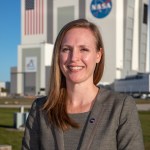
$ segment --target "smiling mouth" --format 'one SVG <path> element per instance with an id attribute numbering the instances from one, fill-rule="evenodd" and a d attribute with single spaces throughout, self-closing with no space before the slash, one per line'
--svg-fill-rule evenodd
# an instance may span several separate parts
<path id="1" fill-rule="evenodd" d="M 79 66 L 68 66 L 68 69 L 71 71 L 78 71 L 83 69 L 85 67 Z"/>

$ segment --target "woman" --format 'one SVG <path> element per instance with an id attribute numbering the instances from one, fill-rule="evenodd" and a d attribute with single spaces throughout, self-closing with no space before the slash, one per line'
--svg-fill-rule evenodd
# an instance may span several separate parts
<path id="1" fill-rule="evenodd" d="M 71 22 L 64 26 L 57 38 L 54 47 L 53 64 L 51 74 L 50 88 L 48 96 L 40 98 L 34 101 L 29 116 L 27 120 L 25 132 L 23 139 L 22 146 L 22 150 L 29 149 L 36 150 L 40 149 L 45 150 L 57 150 L 55 149 L 64 150 L 106 150 L 144 150 L 141 128 L 136 107 L 133 99 L 129 96 L 118 94 L 96 86 L 102 76 L 104 68 L 104 48 L 102 38 L 96 25 L 84 19 L 80 19 Z"/>

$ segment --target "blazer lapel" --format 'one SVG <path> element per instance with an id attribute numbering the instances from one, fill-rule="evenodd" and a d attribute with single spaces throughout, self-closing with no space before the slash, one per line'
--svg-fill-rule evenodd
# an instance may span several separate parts
<path id="1" fill-rule="evenodd" d="M 96 99 L 91 112 L 89 115 L 87 122 L 86 128 L 84 134 L 83 138 L 81 143 L 80 150 L 90 150 L 90 146 L 93 140 L 94 136 L 96 132 L 97 127 L 99 127 L 98 123 L 99 123 L 102 118 L 104 113 L 106 109 L 106 105 L 102 105 L 103 101 L 105 101 L 107 97 L 107 92 L 105 95 L 105 89 L 101 88 L 100 90 L 100 94 L 97 95 Z M 54 127 L 54 131 L 55 133 L 56 139 L 58 150 L 64 150 L 64 141 L 63 132 L 62 130 L 57 128 L 58 127 Z"/>
<path id="2" fill-rule="evenodd" d="M 91 112 L 89 117 L 88 118 L 87 124 L 86 127 L 83 138 L 82 140 L 80 149 L 83 150 L 89 150 L 90 148 L 90 146 L 93 140 L 94 136 L 96 132 L 96 130 L 98 126 L 98 124 L 102 118 L 105 111 L 105 107 L 107 107 L 103 105 L 102 102 L 106 99 L 107 95 L 106 93 L 105 95 L 104 89 L 100 89 L 100 94 L 97 95 L 96 99 Z"/>
<path id="3" fill-rule="evenodd" d="M 58 150 L 64 150 L 64 142 L 63 131 L 60 129 L 56 127 L 54 127 L 54 130 L 56 138 L 57 146 Z"/>

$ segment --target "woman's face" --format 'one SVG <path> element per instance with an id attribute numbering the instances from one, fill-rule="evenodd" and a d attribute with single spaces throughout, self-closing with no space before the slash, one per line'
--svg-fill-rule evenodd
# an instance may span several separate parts
<path id="1" fill-rule="evenodd" d="M 67 31 L 67 32 L 63 39 L 61 47 L 59 56 L 60 62 L 60 66 L 61 70 L 66 78 L 67 83 L 73 83 L 73 84 L 85 82 L 92 82 L 93 84 L 93 74 L 95 69 L 96 63 L 98 63 L 100 61 L 101 57 L 101 50 L 97 50 L 96 47 L 96 40 L 94 36 L 91 31 L 91 30 L 84 28 L 74 28 Z"/>

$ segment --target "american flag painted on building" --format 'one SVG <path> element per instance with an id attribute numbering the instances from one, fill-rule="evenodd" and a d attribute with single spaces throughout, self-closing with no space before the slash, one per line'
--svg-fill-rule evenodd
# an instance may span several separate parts
<path id="1" fill-rule="evenodd" d="M 27 35 L 32 35 L 43 34 L 44 30 L 44 0 L 25 0 L 25 8 L 24 25 L 24 34 Z"/>

